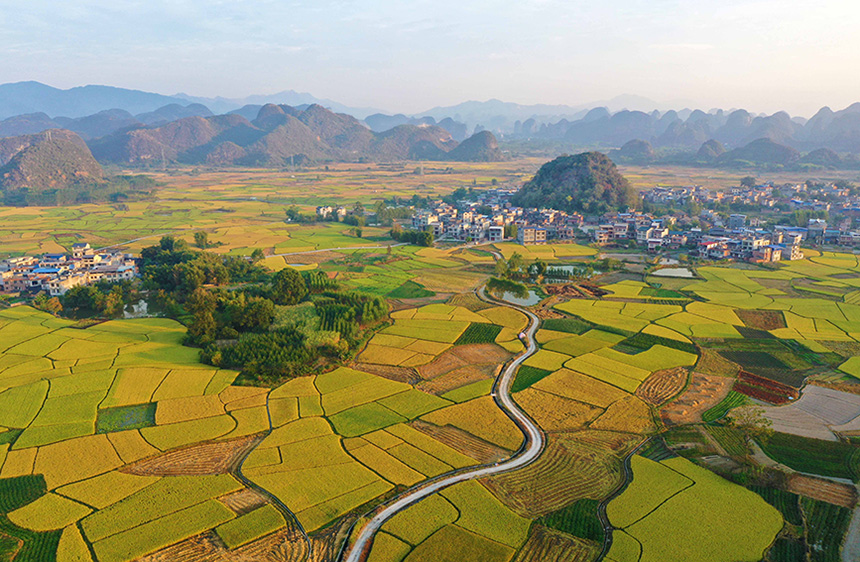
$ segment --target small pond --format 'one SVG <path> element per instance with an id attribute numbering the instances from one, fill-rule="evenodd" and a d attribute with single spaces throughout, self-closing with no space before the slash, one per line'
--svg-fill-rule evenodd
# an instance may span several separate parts
<path id="1" fill-rule="evenodd" d="M 664 268 L 653 272 L 651 275 L 659 277 L 689 278 L 694 278 L 694 274 L 690 269 L 686 268 Z"/>
<path id="2" fill-rule="evenodd" d="M 540 302 L 544 298 L 537 294 L 534 290 L 529 290 L 529 295 L 525 298 L 521 298 L 515 297 L 511 292 L 505 292 L 501 299 L 507 302 L 520 306 L 531 306 Z"/>

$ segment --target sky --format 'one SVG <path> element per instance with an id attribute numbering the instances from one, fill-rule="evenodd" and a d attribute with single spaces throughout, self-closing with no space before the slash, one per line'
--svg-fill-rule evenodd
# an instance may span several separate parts
<path id="1" fill-rule="evenodd" d="M 278 0 L 0 0 L 0 83 L 35 80 L 60 88 L 100 83 L 168 94 L 237 98 L 292 89 L 357 107 L 373 107 L 392 112 L 418 113 L 432 107 L 493 98 L 514 102 L 580 105 L 628 94 L 648 97 L 666 106 L 693 105 L 701 109 L 742 107 L 755 112 L 789 111 L 793 115 L 809 116 L 825 104 L 836 110 L 860 100 L 860 3 L 855 0 L 331 0 L 300 1 Z"/>

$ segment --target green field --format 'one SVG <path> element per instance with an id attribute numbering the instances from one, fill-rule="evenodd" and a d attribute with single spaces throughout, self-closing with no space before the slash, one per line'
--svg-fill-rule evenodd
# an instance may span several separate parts
<path id="1" fill-rule="evenodd" d="M 608 505 L 607 513 L 614 526 L 622 526 L 627 534 L 641 544 L 641 559 L 636 549 L 613 548 L 609 558 L 617 562 L 632 560 L 651 561 L 716 560 L 758 561 L 784 524 L 780 513 L 756 495 L 713 474 L 682 458 L 675 458 L 657 463 L 640 457 L 633 457 L 635 461 L 633 467 L 634 484 Z M 654 486 L 664 491 L 654 496 L 646 491 Z"/>
<path id="2" fill-rule="evenodd" d="M 246 255 L 261 248 L 272 270 L 292 266 L 320 272 L 312 284 L 317 296 L 336 286 L 392 299 L 391 317 L 346 354 L 340 333 L 322 331 L 313 303 L 276 307 L 275 327 L 299 326 L 313 345 L 327 346 L 335 360 L 298 379 L 271 381 L 271 388 L 235 387 L 239 373 L 200 364 L 197 349 L 183 345 L 186 326 L 168 319 L 112 320 L 87 327 L 25 307 L 0 308 L 0 560 L 85 560 L 125 562 L 206 532 L 222 549 L 254 552 L 256 541 L 286 527 L 285 515 L 264 499 L 249 508 L 237 506 L 249 491 L 227 472 L 243 461 L 243 475 L 284 503 L 314 540 L 329 540 L 338 525 L 431 476 L 503 457 L 520 446 L 523 436 L 491 398 L 493 369 L 524 348 L 517 336 L 529 322 L 521 312 L 480 302 L 473 292 L 492 274 L 493 251 L 556 263 L 590 258 L 598 250 L 568 243 L 525 248 L 509 242 L 485 249 L 396 247 L 370 248 L 390 243 L 386 227 L 366 226 L 361 239 L 344 223 L 285 223 L 284 211 L 295 203 L 308 213 L 318 203 L 360 200 L 369 206 L 383 197 L 443 194 L 472 182 L 521 181 L 538 162 L 514 161 L 500 164 L 455 164 L 420 177 L 394 165 L 339 165 L 287 175 L 273 171 L 158 175 L 168 183 L 156 201 L 129 202 L 127 210 L 87 204 L 65 208 L 0 210 L 0 254 L 59 251 L 84 238 L 96 246 L 151 235 L 126 247 L 136 252 L 168 231 L 191 241 L 194 230 L 207 231 L 215 253 Z M 659 394 L 662 371 L 676 368 L 735 377 L 731 361 L 752 372 L 798 387 L 812 376 L 855 391 L 860 335 L 860 267 L 855 256 L 830 253 L 767 267 L 746 264 L 696 266 L 696 279 L 654 281 L 635 266 L 588 281 L 610 292 L 602 298 L 557 298 L 544 312 L 537 338 L 542 350 L 521 366 L 512 387 L 516 399 L 544 428 L 552 447 L 521 475 L 457 485 L 406 510 L 385 525 L 370 554 L 370 561 L 518 561 L 534 524 L 599 545 L 604 537 L 595 507 L 620 480 L 620 460 L 645 436 L 659 435 L 680 454 L 695 458 L 715 441 L 743 466 L 731 477 L 745 482 L 749 458 L 741 434 L 718 422 L 749 399 L 735 392 L 702 408 L 701 419 L 675 420 L 672 416 L 709 396 L 684 396 L 702 382 L 665 389 L 678 399 L 650 402 L 648 392 Z M 785 521 L 805 531 L 775 541 L 769 560 L 791 560 L 808 541 L 810 560 L 835 561 L 849 512 L 771 487 L 745 489 L 663 449 L 652 458 L 632 457 L 633 480 L 606 508 L 613 530 L 612 562 L 759 561 Z M 778 433 L 761 445 L 768 456 L 795 470 L 856 481 L 860 474 L 857 443 L 817 441 Z M 510 353 L 475 367 L 488 345 Z"/>

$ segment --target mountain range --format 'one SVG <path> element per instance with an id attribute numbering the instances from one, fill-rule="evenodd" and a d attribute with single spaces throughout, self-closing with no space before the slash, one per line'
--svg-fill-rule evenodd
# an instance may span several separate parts
<path id="1" fill-rule="evenodd" d="M 484 130 L 458 143 L 446 129 L 430 124 L 402 124 L 381 132 L 375 132 L 350 115 L 335 113 L 317 104 L 303 107 L 269 104 L 260 107 L 251 121 L 241 114 L 250 113 L 250 105 L 235 113 L 216 115 L 200 104 L 186 105 L 170 104 L 159 109 L 134 116 L 122 109 L 107 110 L 85 117 L 52 119 L 43 113 L 16 116 L 0 123 L 0 152 L 0 188 L 45 190 L 99 182 L 103 175 L 100 164 L 115 164 L 125 167 L 164 166 L 173 162 L 193 165 L 282 167 L 329 161 L 390 161 L 413 160 L 463 161 L 496 161 L 505 159 L 493 134 Z"/>

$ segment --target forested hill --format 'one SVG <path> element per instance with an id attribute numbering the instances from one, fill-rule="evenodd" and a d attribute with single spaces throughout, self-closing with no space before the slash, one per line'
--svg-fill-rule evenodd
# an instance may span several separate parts
<path id="1" fill-rule="evenodd" d="M 561 156 L 543 165 L 531 181 L 527 182 L 513 198 L 513 203 L 520 206 L 540 208 L 545 207 L 571 212 L 581 212 L 591 214 L 599 214 L 613 210 L 622 210 L 635 205 L 635 194 L 630 184 L 618 171 L 614 163 L 605 155 L 599 152 L 587 152 L 572 156 Z"/>

